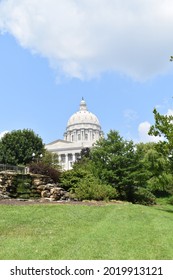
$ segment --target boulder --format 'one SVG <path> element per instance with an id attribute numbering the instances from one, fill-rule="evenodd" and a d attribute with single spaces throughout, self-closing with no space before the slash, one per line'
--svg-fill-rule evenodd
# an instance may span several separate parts
<path id="1" fill-rule="evenodd" d="M 46 190 L 45 190 L 41 192 L 41 197 L 44 198 L 46 197 L 47 198 L 51 197 L 50 196 L 50 192 Z"/>

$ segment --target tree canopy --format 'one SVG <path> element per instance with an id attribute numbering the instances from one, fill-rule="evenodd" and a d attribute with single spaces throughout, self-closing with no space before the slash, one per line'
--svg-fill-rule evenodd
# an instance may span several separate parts
<path id="1" fill-rule="evenodd" d="M 31 162 L 33 153 L 35 154 L 35 157 L 37 157 L 44 152 L 44 145 L 41 138 L 37 135 L 35 134 L 33 130 L 25 129 L 21 130 L 14 130 L 11 132 L 7 133 L 1 138 L 0 143 L 0 161 L 1 163 L 17 165 L 24 164 L 24 165 L 30 162 Z"/>
<path id="2" fill-rule="evenodd" d="M 91 157 L 94 167 L 95 172 L 100 179 L 104 182 L 111 185 L 118 191 L 120 198 L 126 198 L 127 193 L 125 193 L 125 189 L 129 190 L 134 186 L 135 180 L 136 166 L 137 162 L 136 161 L 135 154 L 134 145 L 132 141 L 127 141 L 122 138 L 117 131 L 112 130 L 108 133 L 107 138 L 102 138 L 99 140 L 91 151 Z"/>
<path id="3" fill-rule="evenodd" d="M 159 113 L 155 108 L 153 111 L 154 114 L 155 124 L 151 126 L 150 130 L 149 131 L 149 135 L 157 136 L 162 137 L 160 142 L 159 144 L 160 148 L 162 151 L 162 153 L 164 153 L 168 155 L 172 155 L 173 157 L 173 115 L 163 115 Z"/>

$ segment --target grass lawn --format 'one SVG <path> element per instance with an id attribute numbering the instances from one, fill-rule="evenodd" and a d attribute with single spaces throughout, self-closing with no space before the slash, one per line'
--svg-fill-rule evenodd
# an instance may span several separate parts
<path id="1" fill-rule="evenodd" d="M 31 259 L 42 260 L 52 259 L 67 260 L 82 260 L 86 259 L 91 260 L 97 260 L 105 259 L 109 260 L 118 259 L 122 260 L 129 259 L 147 259 L 151 260 L 168 259 L 173 259 L 173 206 L 161 205 L 150 207 L 125 203 L 126 204 L 120 204 L 100 206 L 66 205 L 53 204 L 43 205 L 28 205 L 24 206 L 14 205 L 0 205 L 0 260 L 10 259 L 21 260 Z"/>

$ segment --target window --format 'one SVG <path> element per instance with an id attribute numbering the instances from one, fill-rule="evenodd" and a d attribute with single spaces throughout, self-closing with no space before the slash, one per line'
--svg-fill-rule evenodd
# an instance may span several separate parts
<path id="1" fill-rule="evenodd" d="M 73 157 L 72 154 L 68 154 L 68 161 L 72 161 Z"/>
<path id="2" fill-rule="evenodd" d="M 64 163 L 65 163 L 65 154 L 61 154 L 61 162 Z"/>

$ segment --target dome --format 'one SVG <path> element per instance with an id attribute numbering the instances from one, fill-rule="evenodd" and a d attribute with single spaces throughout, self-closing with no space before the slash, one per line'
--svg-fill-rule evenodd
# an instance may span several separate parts
<path id="1" fill-rule="evenodd" d="M 87 110 L 87 106 L 85 100 L 82 98 L 80 105 L 79 111 L 78 111 L 72 115 L 69 119 L 67 124 L 66 131 L 64 134 L 64 140 L 72 142 L 76 142 L 80 143 L 83 147 L 84 143 L 88 146 L 86 147 L 91 147 L 94 142 L 98 140 L 102 135 L 103 137 L 103 132 L 101 131 L 101 127 L 98 118 L 92 113 Z"/>
<path id="2" fill-rule="evenodd" d="M 85 102 L 83 98 L 80 104 L 80 107 L 79 111 L 78 111 L 72 115 L 68 121 L 67 125 L 67 129 L 71 127 L 72 126 L 80 125 L 80 127 L 83 123 L 83 125 L 87 125 L 87 124 L 92 126 L 93 125 L 99 126 L 100 127 L 99 121 L 97 117 L 92 113 L 87 110 L 86 102 Z"/>

